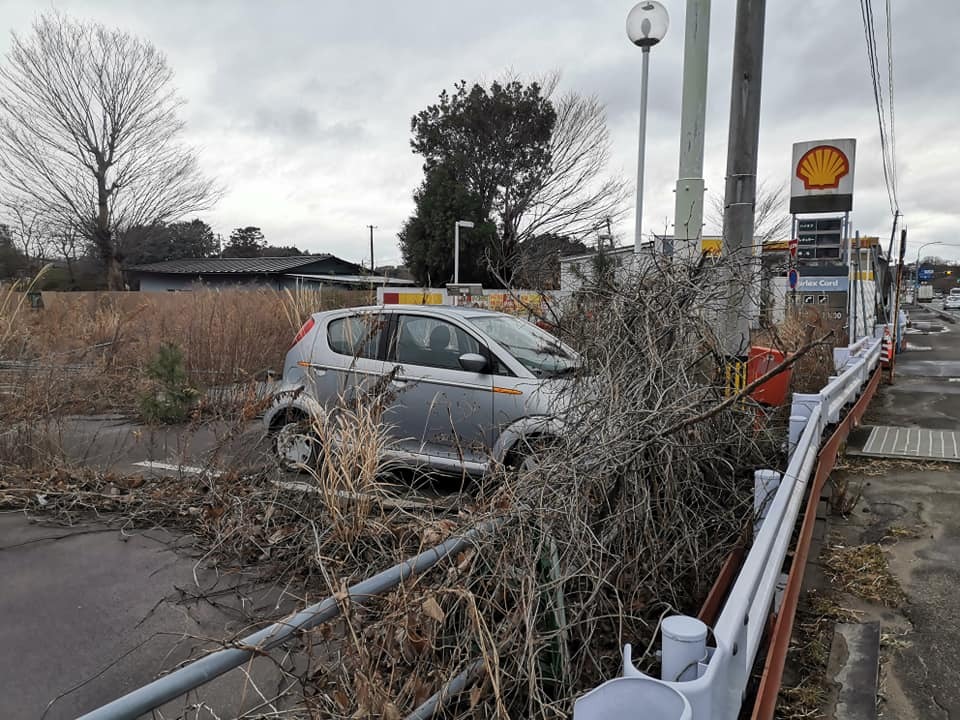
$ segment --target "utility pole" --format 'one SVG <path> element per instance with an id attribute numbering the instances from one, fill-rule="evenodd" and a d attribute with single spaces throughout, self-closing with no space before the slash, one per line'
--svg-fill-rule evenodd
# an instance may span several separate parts
<path id="1" fill-rule="evenodd" d="M 723 254 L 729 279 L 726 302 L 725 333 L 725 351 L 732 356 L 740 355 L 749 344 L 751 293 L 759 279 L 755 266 L 754 225 L 764 32 L 765 0 L 737 0 L 727 167 L 724 205 Z M 745 268 L 747 273 L 738 277 L 737 268 Z"/>
<path id="2" fill-rule="evenodd" d="M 687 0 L 685 30 L 679 166 L 675 198 L 674 235 L 674 253 L 681 261 L 690 261 L 699 256 L 700 239 L 702 234 L 704 189 L 703 168 L 710 15 L 710 0 Z"/>
<path id="3" fill-rule="evenodd" d="M 896 354 L 900 344 L 900 327 L 899 318 L 900 308 L 901 286 L 903 278 L 903 267 L 905 256 L 907 240 L 907 228 L 902 228 L 896 279 L 895 294 L 891 320 L 894 326 L 893 337 L 893 359 L 890 364 L 889 375 L 890 382 L 893 382 L 894 367 L 896 360 Z M 916 270 L 919 271 L 919 261 Z"/>
<path id="4" fill-rule="evenodd" d="M 375 271 L 374 256 L 374 229 L 379 227 L 371 224 L 367 226 L 370 231 L 370 269 L 372 275 Z"/>

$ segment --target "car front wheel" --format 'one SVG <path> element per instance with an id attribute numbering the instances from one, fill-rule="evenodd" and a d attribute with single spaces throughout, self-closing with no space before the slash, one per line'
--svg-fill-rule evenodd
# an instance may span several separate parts
<path id="1" fill-rule="evenodd" d="M 279 430 L 274 437 L 274 449 L 281 468 L 287 471 L 299 472 L 314 467 L 319 456 L 318 448 L 319 440 L 309 423 L 303 420 L 286 422 Z"/>

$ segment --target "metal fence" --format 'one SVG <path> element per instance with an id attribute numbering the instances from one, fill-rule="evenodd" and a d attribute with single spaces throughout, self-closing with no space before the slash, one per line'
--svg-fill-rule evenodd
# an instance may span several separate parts
<path id="1" fill-rule="evenodd" d="M 662 720 L 735 720 L 740 714 L 751 672 L 772 610 L 779 604 L 778 584 L 782 591 L 782 568 L 827 428 L 837 423 L 844 408 L 857 399 L 879 364 L 882 328 L 877 338 L 864 338 L 837 353 L 838 374 L 817 394 L 795 394 L 790 419 L 790 460 L 783 477 L 771 470 L 756 472 L 758 520 L 754 541 L 712 631 L 713 643 L 708 645 L 709 627 L 695 618 L 680 616 L 665 619 L 662 626 L 661 678 L 653 678 L 637 670 L 633 664 L 630 645 L 624 647 L 622 676 L 604 683 L 576 701 L 574 720 L 596 720 L 632 716 L 655 718 Z"/>

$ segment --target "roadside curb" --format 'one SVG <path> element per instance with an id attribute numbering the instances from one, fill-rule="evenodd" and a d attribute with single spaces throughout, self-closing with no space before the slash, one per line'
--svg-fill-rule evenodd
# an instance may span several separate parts
<path id="1" fill-rule="evenodd" d="M 956 324 L 956 318 L 948 313 L 931 307 L 925 308 L 925 309 L 933 313 L 946 322 L 952 324 Z"/>
<path id="2" fill-rule="evenodd" d="M 832 716 L 836 720 L 877 720 L 877 700 L 880 646 L 880 622 L 875 622 L 849 624 L 836 623 L 827 675 L 840 686 Z"/>

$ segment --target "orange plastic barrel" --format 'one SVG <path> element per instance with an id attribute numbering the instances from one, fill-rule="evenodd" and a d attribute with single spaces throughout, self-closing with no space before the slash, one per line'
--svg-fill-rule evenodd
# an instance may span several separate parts
<path id="1" fill-rule="evenodd" d="M 760 385 L 752 391 L 751 396 L 757 402 L 772 406 L 780 406 L 787 402 L 789 391 L 792 369 L 789 368 Z M 785 361 L 786 354 L 776 349 L 764 347 L 751 347 L 748 354 L 747 377 L 747 384 L 751 383 Z"/>

